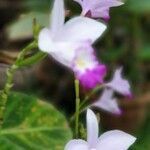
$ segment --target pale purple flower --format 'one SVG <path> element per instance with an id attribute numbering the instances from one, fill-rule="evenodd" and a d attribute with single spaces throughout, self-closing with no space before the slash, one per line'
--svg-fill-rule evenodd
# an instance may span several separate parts
<path id="1" fill-rule="evenodd" d="M 91 105 L 101 109 L 114 114 L 120 115 L 121 113 L 121 111 L 118 105 L 117 100 L 117 99 L 113 97 L 114 92 L 113 91 L 112 89 L 108 89 L 106 88 L 103 92 L 102 94 L 95 103 L 94 103 Z"/>
<path id="2" fill-rule="evenodd" d="M 88 16 L 94 18 L 105 18 L 103 19 L 108 20 L 110 18 L 109 15 L 109 11 L 110 7 L 114 7 L 119 6 L 123 4 L 124 3 L 119 0 L 73 0 L 77 2 L 81 5 L 82 9 L 82 15 L 84 16 Z"/>
<path id="3" fill-rule="evenodd" d="M 122 74 L 122 68 L 120 68 L 116 70 L 113 77 L 112 81 L 108 82 L 110 83 L 105 84 L 105 86 L 111 88 L 115 91 L 123 95 L 131 97 L 132 93 L 131 95 L 130 85 L 128 81 L 129 80 L 123 79 Z"/>
<path id="4" fill-rule="evenodd" d="M 50 26 L 51 27 L 42 29 L 42 30 L 39 35 L 38 43 L 40 50 L 41 50 L 50 54 L 55 60 L 64 65 L 75 71 L 76 77 L 86 86 L 85 82 L 89 82 L 91 79 L 87 78 L 88 70 L 96 72 L 96 71 L 99 73 L 100 79 L 97 81 L 97 78 L 93 79 L 94 81 L 95 79 L 94 84 L 90 84 L 90 87 L 94 86 L 96 82 L 101 83 L 104 75 L 103 71 L 100 71 L 100 66 L 101 66 L 97 61 L 95 55 L 93 54 L 93 50 L 91 46 L 102 34 L 106 28 L 106 25 L 103 24 L 99 22 L 89 18 L 81 16 L 77 17 L 74 18 L 65 23 L 65 18 L 64 1 L 62 0 L 55 0 L 54 2 L 54 6 L 52 10 L 51 18 L 50 22 Z M 95 58 L 90 60 L 86 57 Z M 82 63 L 80 62 L 84 62 L 84 64 Z M 102 68 L 104 67 L 103 65 Z"/>
<path id="5" fill-rule="evenodd" d="M 103 134 L 99 137 L 98 138 L 99 131 L 97 118 L 96 117 L 92 110 L 88 109 L 87 112 L 87 141 L 81 140 L 82 139 L 77 139 L 69 141 L 67 145 L 65 146 L 65 150 L 126 150 L 135 142 L 136 138 L 133 136 L 124 132 L 119 130 L 115 130 L 109 131 Z"/>

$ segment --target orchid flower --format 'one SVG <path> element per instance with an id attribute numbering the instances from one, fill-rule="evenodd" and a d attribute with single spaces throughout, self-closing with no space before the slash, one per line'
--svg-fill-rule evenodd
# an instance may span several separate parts
<path id="1" fill-rule="evenodd" d="M 130 85 L 129 82 L 125 79 L 122 78 L 122 68 L 120 68 L 116 70 L 113 77 L 112 81 L 110 81 L 110 82 L 105 84 L 105 86 L 111 88 L 115 91 L 123 95 L 131 97 L 132 93 L 131 95 Z"/>
<path id="2" fill-rule="evenodd" d="M 105 66 L 99 63 L 98 62 L 93 52 L 93 49 L 91 45 L 100 37 L 106 28 L 106 25 L 103 24 L 99 22 L 89 18 L 80 16 L 72 19 L 65 23 L 65 18 L 64 1 L 62 0 L 55 0 L 54 5 L 52 11 L 51 19 L 49 28 L 45 28 L 40 32 L 38 42 L 39 49 L 50 54 L 55 60 L 64 65 L 68 67 L 74 71 L 76 76 L 83 84 L 83 86 L 87 86 L 87 88 L 91 88 L 95 86 L 97 84 L 102 82 L 102 78 L 103 78 L 106 72 L 106 70 Z M 93 74 L 92 77 L 94 77 L 93 79 L 89 78 L 89 74 Z M 89 82 L 91 84 L 85 84 Z M 99 79 L 97 78 L 100 77 Z"/>
<path id="3" fill-rule="evenodd" d="M 109 15 L 109 11 L 110 7 L 114 7 L 119 6 L 123 4 L 124 3 L 118 0 L 73 0 L 77 2 L 81 5 L 82 9 L 82 15 L 84 16 L 88 16 L 94 18 L 105 18 L 103 19 L 108 20 L 110 18 Z"/>
<path id="4" fill-rule="evenodd" d="M 79 49 L 77 54 L 75 58 L 74 65 L 74 71 L 76 75 L 77 79 L 79 79 L 80 83 L 87 89 L 91 89 L 95 87 L 98 83 L 99 84 L 103 83 L 103 80 L 106 74 L 106 66 L 102 64 L 99 62 L 98 61 L 94 53 L 94 52 L 93 48 L 89 47 L 84 47 Z M 85 50 L 86 48 L 86 52 Z"/>
<path id="5" fill-rule="evenodd" d="M 122 78 L 122 68 L 118 68 L 115 72 L 112 80 L 109 82 L 105 84 L 103 84 L 104 90 L 101 97 L 99 97 L 97 101 L 90 106 L 93 106 L 99 108 L 111 113 L 119 115 L 121 114 L 121 111 L 118 105 L 117 100 L 116 98 L 113 98 L 113 95 L 114 91 L 115 91 L 121 94 L 126 96 L 131 97 L 130 85 L 128 81 Z"/>
<path id="6" fill-rule="evenodd" d="M 103 134 L 99 137 L 98 136 L 99 131 L 97 118 L 96 117 L 92 110 L 88 109 L 87 112 L 87 141 L 86 141 L 79 139 L 72 140 L 65 146 L 65 150 L 126 150 L 135 142 L 136 138 L 133 136 L 124 132 L 119 130 L 115 130 L 109 131 Z"/>
<path id="7" fill-rule="evenodd" d="M 101 109 L 109 112 L 115 114 L 120 115 L 121 113 L 121 111 L 118 105 L 117 100 L 116 98 L 113 98 L 113 91 L 112 89 L 108 89 L 106 88 L 102 94 L 100 98 L 98 98 L 98 100 L 94 103 L 91 105 Z"/>

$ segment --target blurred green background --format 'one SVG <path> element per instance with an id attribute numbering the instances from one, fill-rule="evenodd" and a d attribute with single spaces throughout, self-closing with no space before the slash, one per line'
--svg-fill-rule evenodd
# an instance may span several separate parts
<path id="1" fill-rule="evenodd" d="M 111 9 L 110 13 L 111 19 L 107 22 L 108 28 L 102 38 L 94 45 L 99 59 L 108 66 L 108 79 L 110 78 L 115 68 L 119 66 L 124 66 L 124 74 L 126 78 L 128 78 L 131 84 L 134 95 L 134 101 L 125 101 L 120 98 L 120 105 L 124 111 L 123 115 L 119 117 L 103 112 L 101 112 L 103 128 L 106 130 L 111 129 L 118 128 L 135 134 L 139 137 L 136 145 L 135 145 L 130 149 L 141 150 L 146 150 L 150 149 L 150 106 L 150 50 L 150 0 L 126 0 L 124 5 L 120 7 Z M 5 80 L 5 72 L 7 67 L 12 64 L 21 48 L 25 46 L 28 42 L 32 40 L 32 23 L 34 18 L 36 18 L 37 22 L 44 27 L 49 25 L 49 15 L 53 0 L 0 0 L 0 77 L 0 88 L 3 87 Z M 49 57 L 40 63 L 28 68 L 24 68 L 16 72 L 14 83 L 14 90 L 22 91 L 43 97 L 54 104 L 58 108 L 70 116 L 74 110 L 74 97 L 73 74 L 65 68 L 58 64 Z M 66 11 L 67 19 L 80 13 L 80 7 L 71 0 L 66 0 Z M 83 89 L 80 94 L 84 96 L 86 92 Z"/>

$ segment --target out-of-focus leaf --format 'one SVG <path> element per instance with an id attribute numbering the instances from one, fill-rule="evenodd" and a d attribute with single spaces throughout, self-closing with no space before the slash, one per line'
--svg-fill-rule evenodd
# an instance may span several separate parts
<path id="1" fill-rule="evenodd" d="M 31 11 L 31 10 L 43 12 L 44 11 L 49 11 L 49 10 L 51 7 L 53 0 L 23 0 L 23 3 L 24 7 L 25 7 Z"/>
<path id="2" fill-rule="evenodd" d="M 107 51 L 106 51 L 100 55 L 103 60 L 108 62 L 112 61 L 116 61 L 117 60 L 122 56 L 124 51 L 121 49 L 112 49 Z"/>
<path id="3" fill-rule="evenodd" d="M 136 143 L 129 149 L 132 150 L 149 150 L 150 148 L 150 140 L 149 142 L 150 138 L 150 111 L 147 119 L 143 127 L 142 128 L 141 134 L 139 134 L 138 138 L 137 136 L 137 140 Z"/>
<path id="4" fill-rule="evenodd" d="M 130 11 L 134 13 L 141 14 L 143 14 L 150 13 L 150 0 L 127 0 L 127 2 L 125 4 L 126 8 Z"/>
<path id="5" fill-rule="evenodd" d="M 67 124 L 65 117 L 53 107 L 49 104 L 45 102 L 39 100 L 31 96 L 29 96 L 22 94 L 16 93 L 14 93 L 9 96 L 5 115 L 4 122 L 2 129 L 0 132 L 0 149 L 3 150 L 62 150 L 67 141 L 72 138 L 71 132 Z"/>
<path id="6" fill-rule="evenodd" d="M 138 54 L 138 58 L 143 61 L 150 61 L 150 44 L 149 46 L 145 46 L 143 49 L 139 50 Z"/>
<path id="7" fill-rule="evenodd" d="M 48 26 L 49 22 L 49 13 L 32 12 L 24 15 L 21 15 L 18 20 L 8 26 L 6 30 L 7 30 L 8 38 L 11 40 L 23 40 L 21 39 L 31 38 L 32 36 L 32 31 L 33 19 L 36 18 L 37 23 L 41 25 L 42 26 Z"/>

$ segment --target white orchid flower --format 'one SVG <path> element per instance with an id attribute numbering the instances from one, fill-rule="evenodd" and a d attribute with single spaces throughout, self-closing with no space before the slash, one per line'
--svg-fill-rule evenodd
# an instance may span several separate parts
<path id="1" fill-rule="evenodd" d="M 38 43 L 40 50 L 41 50 L 48 53 L 57 61 L 66 66 L 70 68 L 74 71 L 76 76 L 80 81 L 84 81 L 82 82 L 85 87 L 90 88 L 94 87 L 97 83 L 101 83 L 103 78 L 106 73 L 106 69 L 104 65 L 99 64 L 93 52 L 93 50 L 91 46 L 102 34 L 106 28 L 106 25 L 103 24 L 99 22 L 89 18 L 80 16 L 75 18 L 71 19 L 65 23 L 65 18 L 64 1 L 62 0 L 55 0 L 54 3 L 54 8 L 53 6 L 51 17 L 50 26 L 51 27 L 42 29 L 42 30 L 39 35 Z M 93 79 L 93 81 L 90 77 L 86 77 L 89 76 L 89 72 L 94 72 L 93 74 L 97 73 Z M 90 81 L 90 85 L 85 84 L 89 82 Z M 98 80 L 97 76 L 101 77 Z"/>
<path id="2" fill-rule="evenodd" d="M 98 138 L 99 131 L 97 118 L 96 117 L 92 110 L 88 109 L 87 112 L 87 141 L 86 141 L 79 139 L 69 141 L 67 145 L 65 146 L 65 150 L 126 150 L 135 142 L 136 138 L 133 136 L 124 132 L 119 130 L 115 130 L 109 131 L 103 134 L 99 137 Z"/>
<path id="3" fill-rule="evenodd" d="M 50 22 L 50 26 L 51 27 L 42 29 L 42 30 L 39 35 L 38 45 L 41 50 L 48 53 L 54 57 L 57 61 L 69 67 L 71 67 L 73 59 L 74 58 L 76 54 L 76 50 L 82 46 L 82 44 L 88 40 L 90 40 L 92 43 L 97 40 L 107 27 L 103 24 L 94 20 L 84 17 L 76 17 L 72 19 L 65 23 L 65 18 L 64 1 L 62 0 L 55 0 L 54 3 L 54 8 L 53 6 Z"/>

